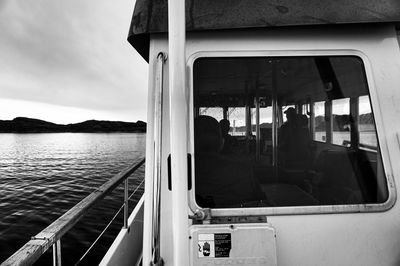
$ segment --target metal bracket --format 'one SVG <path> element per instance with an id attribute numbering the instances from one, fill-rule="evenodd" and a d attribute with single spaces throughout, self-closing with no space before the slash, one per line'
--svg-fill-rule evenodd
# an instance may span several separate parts
<path id="1" fill-rule="evenodd" d="M 165 52 L 159 52 L 157 56 L 157 58 L 161 56 L 163 60 L 163 62 L 166 62 L 168 58 L 168 54 Z"/>
<path id="2" fill-rule="evenodd" d="M 267 223 L 267 216 L 229 216 L 225 217 L 213 217 L 211 221 L 212 224 L 231 224 L 250 223 Z"/>
<path id="3" fill-rule="evenodd" d="M 156 262 L 153 261 L 149 264 L 152 266 L 164 266 L 164 262 L 162 258 L 160 256 L 160 259 Z"/>
<path id="4" fill-rule="evenodd" d="M 50 239 L 46 237 L 37 237 L 33 236 L 32 235 L 31 240 L 45 240 L 45 241 Z"/>
<path id="5" fill-rule="evenodd" d="M 210 209 L 206 208 L 204 209 L 197 209 L 194 213 L 193 215 L 189 215 L 189 218 L 193 220 L 199 221 L 210 220 L 211 218 L 211 213 Z"/>

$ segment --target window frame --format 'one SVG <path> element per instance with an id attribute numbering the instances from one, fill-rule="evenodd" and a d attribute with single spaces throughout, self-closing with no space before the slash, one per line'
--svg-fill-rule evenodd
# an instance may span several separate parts
<path id="1" fill-rule="evenodd" d="M 189 110 L 189 128 L 188 151 L 191 155 L 192 161 L 191 174 L 192 188 L 188 193 L 189 208 L 194 213 L 200 210 L 206 211 L 212 217 L 243 216 L 261 216 L 292 215 L 317 214 L 361 213 L 378 212 L 386 211 L 392 208 L 396 200 L 396 191 L 390 163 L 387 145 L 385 138 L 377 129 L 382 127 L 381 123 L 382 119 L 378 103 L 377 91 L 373 77 L 373 73 L 371 65 L 367 56 L 359 50 L 342 49 L 332 50 L 305 50 L 253 51 L 203 51 L 195 52 L 188 57 L 187 62 L 188 75 L 187 79 L 189 100 L 188 106 Z M 383 170 L 387 186 L 388 196 L 386 201 L 382 203 L 368 204 L 328 205 L 304 206 L 276 207 L 236 208 L 204 208 L 197 205 L 195 198 L 195 170 L 194 147 L 194 64 L 196 60 L 201 58 L 232 57 L 311 57 L 313 56 L 351 56 L 358 57 L 363 63 L 366 80 L 368 87 L 370 101 L 377 132 L 378 146 L 382 162 Z M 332 145 L 331 140 L 328 136 L 326 142 L 321 144 L 328 144 Z"/>

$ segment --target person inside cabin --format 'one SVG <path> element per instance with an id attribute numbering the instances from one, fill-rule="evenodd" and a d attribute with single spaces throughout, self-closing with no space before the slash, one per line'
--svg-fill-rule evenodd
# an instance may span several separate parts
<path id="1" fill-rule="evenodd" d="M 310 131 L 308 125 L 308 117 L 303 114 L 299 114 L 297 118 L 297 122 L 298 126 L 296 130 L 296 139 L 297 139 L 295 148 L 297 153 L 296 157 L 297 159 L 297 164 L 298 168 L 302 169 L 307 170 L 311 167 L 311 160 L 312 162 L 311 156 L 313 148 L 312 147 L 312 143 Z"/>
<path id="2" fill-rule="evenodd" d="M 302 121 L 301 115 L 297 115 L 295 108 L 291 107 L 284 112 L 286 116 L 287 120 L 281 127 L 278 133 L 278 143 L 279 159 L 280 165 L 284 168 L 289 169 L 287 168 L 295 169 L 299 168 L 298 161 L 302 159 L 299 157 L 301 153 L 299 150 L 301 142 L 304 140 L 303 135 L 305 135 L 302 129 Z"/>
<path id="3" fill-rule="evenodd" d="M 292 107 L 290 107 L 284 112 L 286 116 L 287 120 L 280 128 L 278 134 L 278 149 L 282 158 L 281 161 L 283 160 L 286 161 L 290 155 L 293 149 L 295 140 L 295 131 L 297 127 L 297 121 L 296 123 L 297 117 L 296 110 Z"/>
<path id="4" fill-rule="evenodd" d="M 220 153 L 223 148 L 223 139 L 221 129 L 218 122 L 215 118 L 208 116 L 199 116 L 194 119 L 195 155 L 195 181 L 196 201 L 202 207 L 217 207 L 221 208 L 225 207 L 246 206 L 260 206 L 260 204 L 266 204 L 265 194 L 261 190 L 260 185 L 254 177 L 252 167 L 247 163 L 229 158 Z"/>
<path id="5" fill-rule="evenodd" d="M 308 170 L 310 166 L 311 162 L 311 137 L 310 132 L 308 128 L 308 120 L 307 115 L 297 114 L 295 109 L 292 106 L 285 111 L 287 121 L 281 126 L 278 138 L 279 144 L 278 146 L 279 150 L 279 156 L 280 164 L 283 168 L 287 169 L 300 170 Z"/>
<path id="6" fill-rule="evenodd" d="M 221 130 L 224 143 L 221 153 L 226 154 L 230 154 L 234 152 L 234 147 L 238 145 L 237 142 L 237 141 L 234 137 L 229 134 L 230 127 L 230 123 L 228 119 L 223 119 L 219 122 Z"/>

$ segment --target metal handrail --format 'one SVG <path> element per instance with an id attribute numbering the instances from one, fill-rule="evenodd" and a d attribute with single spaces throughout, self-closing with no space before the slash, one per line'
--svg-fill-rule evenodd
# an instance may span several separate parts
<path id="1" fill-rule="evenodd" d="M 81 201 L 59 218 L 35 236 L 16 252 L 0 265 L 2 266 L 9 265 L 31 265 L 36 261 L 53 245 L 53 251 L 54 265 L 61 265 L 61 257 L 56 255 L 58 249 L 60 250 L 60 238 L 71 229 L 81 218 L 87 214 L 88 210 L 116 188 L 120 184 L 136 171 L 145 161 L 145 158 L 136 163 L 133 164 L 114 176 Z"/>
<path id="2" fill-rule="evenodd" d="M 162 147 L 161 143 L 162 133 L 163 95 L 163 72 L 164 63 L 166 59 L 166 55 L 164 53 L 160 52 L 157 57 L 158 68 L 157 81 L 157 90 L 155 94 L 154 131 L 154 154 L 153 177 L 154 182 L 153 185 L 153 189 L 152 220 L 152 265 L 163 265 L 163 261 L 160 254 L 160 217 L 161 195 L 161 167 Z"/>

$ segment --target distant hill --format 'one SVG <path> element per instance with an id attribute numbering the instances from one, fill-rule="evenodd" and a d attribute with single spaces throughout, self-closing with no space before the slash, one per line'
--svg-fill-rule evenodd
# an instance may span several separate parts
<path id="1" fill-rule="evenodd" d="M 69 132 L 99 133 L 124 132 L 146 132 L 146 123 L 142 121 L 132 122 L 110 121 L 89 120 L 84 122 L 64 125 L 60 124 L 57 124 L 41 120 L 23 117 L 18 117 L 11 120 L 0 120 L 0 133 L 46 133 Z"/>
<path id="2" fill-rule="evenodd" d="M 333 115 L 333 130 L 336 131 L 347 131 L 349 130 L 350 120 L 350 116 L 348 115 Z M 359 115 L 359 125 L 365 127 L 365 126 L 370 127 L 374 125 L 374 121 L 372 113 L 368 113 L 364 114 Z M 321 130 L 325 130 L 326 126 L 325 124 L 325 120 L 324 116 L 319 116 L 315 117 L 315 127 L 317 131 Z"/>

